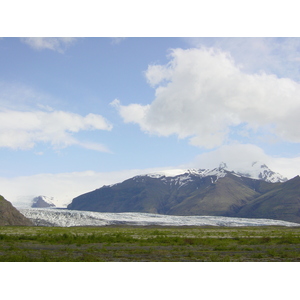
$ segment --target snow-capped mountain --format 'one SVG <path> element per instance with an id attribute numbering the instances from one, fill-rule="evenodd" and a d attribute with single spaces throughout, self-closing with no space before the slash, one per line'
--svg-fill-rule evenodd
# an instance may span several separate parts
<path id="1" fill-rule="evenodd" d="M 218 179 L 227 175 L 225 174 L 232 173 L 233 175 L 246 177 L 254 179 L 263 180 L 267 182 L 273 182 L 271 183 L 280 182 L 284 182 L 288 180 L 288 179 L 280 174 L 273 171 L 267 166 L 263 163 L 256 161 L 243 168 L 237 168 L 233 169 L 227 166 L 227 163 L 222 162 L 218 165 L 220 166 L 213 169 L 193 169 L 183 170 L 175 175 L 169 176 L 163 172 L 157 173 L 140 175 L 135 177 L 144 176 L 148 176 L 153 178 L 170 177 L 174 178 L 180 175 L 183 178 L 179 179 L 184 181 L 184 180 L 191 175 L 199 176 L 203 178 L 209 176 L 217 176 Z"/>
<path id="2" fill-rule="evenodd" d="M 287 178 L 282 176 L 282 175 L 271 170 L 263 163 L 255 161 L 247 169 L 241 169 L 234 171 L 238 174 L 242 176 L 266 181 L 275 183 L 276 182 L 284 182 L 288 180 Z"/>
<path id="3" fill-rule="evenodd" d="M 114 213 L 131 212 L 152 213 L 169 215 L 245 217 L 252 217 L 269 218 L 300 223 L 300 217 L 297 213 L 300 208 L 299 196 L 300 192 L 300 178 L 287 180 L 280 175 L 270 170 L 265 164 L 253 163 L 247 171 L 242 169 L 235 171 L 231 170 L 225 163 L 221 163 L 218 168 L 210 169 L 187 170 L 176 176 L 167 176 L 162 173 L 155 173 L 135 176 L 117 184 L 106 186 L 74 198 L 67 208 L 71 210 L 77 210 Z M 251 210 L 246 208 L 251 206 Z"/>
<path id="4" fill-rule="evenodd" d="M 53 197 L 41 196 L 43 195 L 36 197 L 32 199 L 32 203 L 31 207 L 34 208 L 42 208 L 51 207 L 55 207 L 54 200 L 54 198 Z"/>

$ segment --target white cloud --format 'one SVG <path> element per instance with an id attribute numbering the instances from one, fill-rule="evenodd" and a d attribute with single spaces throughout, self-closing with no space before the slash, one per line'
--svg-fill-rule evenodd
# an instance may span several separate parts
<path id="1" fill-rule="evenodd" d="M 27 44 L 34 49 L 39 50 L 48 49 L 54 51 L 56 51 L 62 53 L 64 52 L 66 48 L 73 44 L 77 39 L 78 38 L 68 37 L 29 37 L 25 38 L 26 37 L 22 38 L 21 39 L 22 42 Z"/>
<path id="2" fill-rule="evenodd" d="M 213 151 L 208 152 L 197 156 L 192 162 L 183 167 L 190 168 L 213 168 L 217 167 L 221 162 L 225 162 L 229 169 L 236 170 L 236 171 L 248 169 L 252 163 L 256 161 L 261 162 L 267 165 L 272 171 L 277 172 L 284 176 L 288 178 L 292 178 L 300 174 L 299 172 L 300 168 L 300 157 L 276 157 L 268 155 L 264 152 L 264 150 L 257 146 L 252 144 L 234 144 L 230 145 L 225 145 Z"/>
<path id="3" fill-rule="evenodd" d="M 147 80 L 151 87 L 155 87 L 157 85 L 162 82 L 165 82 L 172 79 L 172 68 L 166 68 L 165 66 L 159 65 L 149 65 L 146 74 L 145 72 Z"/>
<path id="4" fill-rule="evenodd" d="M 2 110 L 0 113 L 0 147 L 5 147 L 15 149 L 29 149 L 34 147 L 36 143 L 41 142 L 49 143 L 55 147 L 64 147 L 72 145 L 79 145 L 92 150 L 107 151 L 104 146 L 100 145 L 80 142 L 73 137 L 73 134 L 83 130 L 111 130 L 112 126 L 100 115 L 90 114 L 84 117 L 74 113 L 59 111 L 48 112 L 40 111 L 28 111 Z"/>
<path id="5" fill-rule="evenodd" d="M 163 136 L 175 134 L 180 138 L 189 138 L 192 145 L 208 148 L 214 148 L 225 143 L 232 128 L 239 125 L 244 125 L 244 130 L 255 130 L 263 128 L 267 132 L 271 133 L 284 140 L 291 142 L 300 142 L 300 135 L 297 124 L 300 111 L 300 84 L 288 78 L 279 78 L 274 75 L 268 75 L 264 73 L 250 74 L 242 72 L 241 68 L 235 64 L 231 56 L 227 53 L 210 48 L 194 48 L 185 50 L 181 49 L 173 49 L 170 55 L 170 62 L 165 65 L 149 66 L 145 74 L 150 85 L 156 87 L 155 100 L 149 105 L 134 104 L 123 106 L 117 100 L 113 103 L 118 110 L 125 122 L 132 122 L 140 125 L 141 129 L 146 132 Z"/>
<path id="6" fill-rule="evenodd" d="M 147 127 L 144 127 L 143 122 L 149 108 L 149 105 L 143 106 L 142 106 L 138 104 L 131 104 L 127 106 L 122 106 L 119 100 L 116 99 L 109 104 L 116 108 L 123 119 L 125 123 L 136 122 L 138 122 L 145 131 Z"/>
<path id="7" fill-rule="evenodd" d="M 111 152 L 104 145 L 90 141 L 82 141 L 75 138 L 76 133 L 81 131 L 102 130 L 111 130 L 112 126 L 102 115 L 90 113 L 84 116 L 75 113 L 57 110 L 49 106 L 48 103 L 54 104 L 58 103 L 57 99 L 22 84 L 10 83 L 0 81 L 0 147 L 4 147 L 14 149 L 31 149 L 38 143 L 49 143 L 55 148 L 60 148 L 75 145 L 88 149 L 104 152 Z"/>
<path id="8" fill-rule="evenodd" d="M 267 165 L 270 161 L 270 159 L 260 147 L 250 144 L 234 144 L 232 145 L 225 145 L 213 151 L 211 151 L 198 155 L 193 162 L 190 163 L 191 168 L 193 166 L 199 168 L 214 168 L 218 166 L 221 162 L 225 162 L 228 166 L 228 167 L 233 169 L 240 168 L 244 168 L 253 162 L 258 161 L 264 161 Z"/>

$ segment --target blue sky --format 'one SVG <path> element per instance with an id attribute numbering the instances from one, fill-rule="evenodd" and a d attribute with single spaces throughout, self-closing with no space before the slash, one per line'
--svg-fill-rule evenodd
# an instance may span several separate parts
<path id="1" fill-rule="evenodd" d="M 66 198 L 137 174 L 154 170 L 215 167 L 224 160 L 234 168 L 258 160 L 263 161 L 276 171 L 290 177 L 297 175 L 300 165 L 300 135 L 298 118 L 300 111 L 300 38 L 165 38 L 161 37 L 131 38 L 5 38 L 0 39 L 0 174 L 3 191 L 15 202 L 22 197 L 22 191 L 29 197 L 41 194 Z"/>
<path id="2" fill-rule="evenodd" d="M 190 157 L 197 153 L 197 149 L 185 147 L 186 143 L 174 137 L 168 139 L 145 135 L 136 125 L 124 124 L 117 111 L 109 104 L 117 98 L 124 104 L 136 103 L 143 104 L 150 103 L 154 96 L 154 91 L 147 83 L 144 73 L 150 63 L 167 64 L 166 55 L 170 47 L 186 46 L 185 40 L 174 38 L 133 38 L 115 42 L 115 39 L 103 38 L 91 38 L 77 39 L 71 42 L 53 49 L 47 48 L 46 42 L 38 49 L 34 48 L 34 44 L 24 39 L 6 38 L 1 41 L 1 75 L 2 97 L 6 109 L 25 112 L 43 112 L 47 114 L 60 111 L 84 117 L 91 113 L 104 118 L 108 126 L 98 129 L 92 126 L 91 130 L 82 130 L 71 133 L 73 137 L 87 146 L 71 145 L 67 147 L 62 142 L 56 145 L 52 145 L 52 138 L 47 142 L 40 142 L 37 138 L 23 143 L 10 146 L 3 141 L 2 147 L 1 164 L 7 166 L 1 170 L 3 176 L 33 175 L 38 173 L 83 171 L 92 169 L 96 171 L 112 171 L 133 168 L 163 167 L 185 162 L 188 158 L 181 158 L 183 152 Z M 100 146 L 99 151 L 86 149 L 89 142 Z"/>

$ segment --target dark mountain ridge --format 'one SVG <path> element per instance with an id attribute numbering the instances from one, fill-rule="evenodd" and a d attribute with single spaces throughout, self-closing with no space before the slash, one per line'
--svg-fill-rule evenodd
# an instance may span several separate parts
<path id="1" fill-rule="evenodd" d="M 300 223 L 300 177 L 297 176 L 283 183 L 278 185 L 269 191 L 265 193 L 258 197 L 248 205 L 242 208 L 237 214 L 238 217 L 265 218 L 287 220 L 294 222 Z"/>
<path id="2" fill-rule="evenodd" d="M 101 188 L 74 198 L 68 209 L 104 212 L 140 212 L 173 215 L 197 215 L 264 218 L 270 218 L 300 223 L 300 179 L 295 178 L 284 182 L 283 176 L 278 176 L 264 165 L 260 165 L 264 172 L 256 173 L 265 175 L 264 180 L 247 177 L 235 172 L 228 170 L 225 163 L 218 168 L 211 170 L 190 170 L 183 174 L 171 177 L 155 174 L 140 175 L 110 186 L 105 186 Z"/>

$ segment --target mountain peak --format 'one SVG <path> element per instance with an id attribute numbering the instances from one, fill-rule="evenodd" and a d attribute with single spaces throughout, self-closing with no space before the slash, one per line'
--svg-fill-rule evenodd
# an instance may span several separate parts
<path id="1" fill-rule="evenodd" d="M 33 198 L 31 207 L 34 208 L 40 208 L 51 207 L 55 207 L 55 204 L 53 202 L 54 198 L 53 197 L 49 197 L 40 195 L 40 196 Z"/>
<path id="2" fill-rule="evenodd" d="M 217 168 L 211 169 L 197 169 L 199 170 L 192 169 L 188 170 L 189 175 L 190 174 L 200 175 L 201 177 L 210 176 L 217 176 L 218 178 L 226 176 L 226 174 L 230 173 L 237 176 L 248 177 L 252 179 L 257 179 L 262 180 L 273 183 L 278 182 L 284 182 L 289 179 L 280 174 L 273 171 L 264 163 L 259 161 L 254 161 L 254 162 L 242 165 L 243 166 L 233 167 L 225 162 L 221 162 Z"/>
<path id="3" fill-rule="evenodd" d="M 219 170 L 228 169 L 227 164 L 223 162 L 222 161 L 219 165 Z"/>
<path id="4" fill-rule="evenodd" d="M 233 167 L 229 164 L 225 162 L 221 162 L 217 168 L 211 169 L 190 169 L 186 170 L 180 169 L 173 170 L 168 170 L 168 173 L 162 171 L 157 173 L 147 174 L 136 176 L 137 179 L 143 176 L 146 176 L 154 178 L 160 178 L 164 177 L 168 178 L 181 176 L 185 177 L 190 176 L 198 176 L 202 177 L 211 176 L 217 176 L 218 179 L 225 176 L 229 173 L 238 176 L 248 177 L 252 179 L 257 179 L 262 180 L 273 183 L 278 182 L 284 182 L 289 180 L 280 174 L 273 171 L 264 163 L 259 161 L 255 161 L 238 167 Z"/>
<path id="5" fill-rule="evenodd" d="M 236 168 L 235 172 L 239 175 L 255 179 L 263 180 L 269 182 L 275 183 L 276 182 L 284 182 L 288 180 L 288 179 L 280 174 L 273 171 L 264 163 L 262 162 L 256 161 L 250 164 L 249 167 L 237 168 Z"/>

